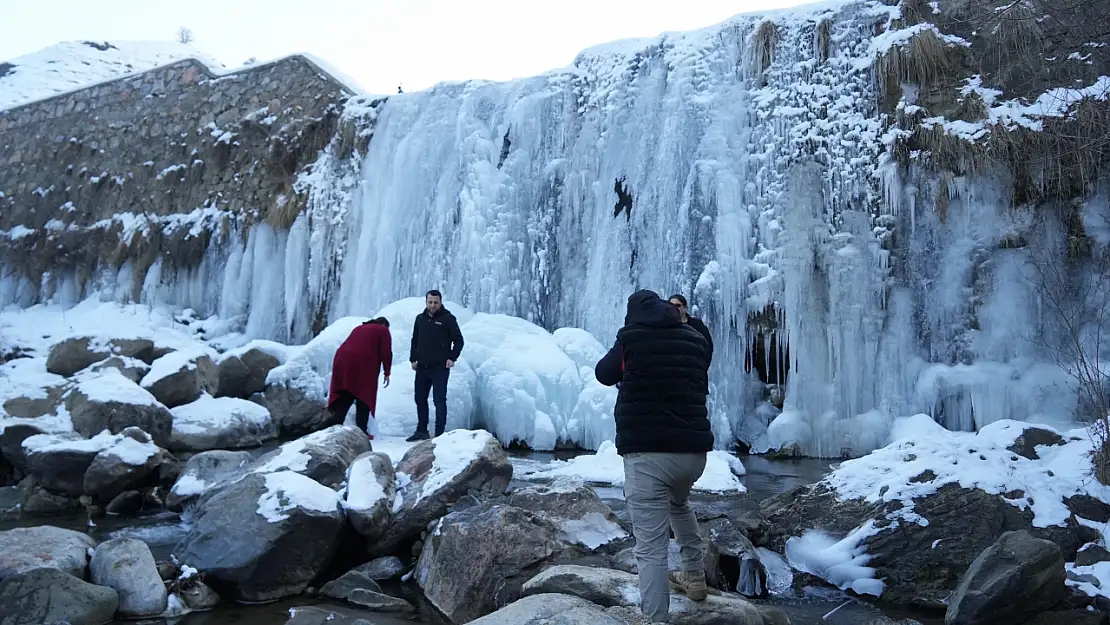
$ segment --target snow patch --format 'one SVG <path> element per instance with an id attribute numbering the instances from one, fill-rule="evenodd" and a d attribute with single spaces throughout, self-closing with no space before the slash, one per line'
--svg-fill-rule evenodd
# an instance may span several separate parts
<path id="1" fill-rule="evenodd" d="M 425 497 L 434 494 L 464 472 L 481 454 L 487 445 L 496 442 L 492 435 L 483 430 L 470 431 L 466 430 L 453 430 L 433 439 L 433 463 L 416 499 L 417 503 Z"/>
<path id="2" fill-rule="evenodd" d="M 98 372 L 90 374 L 79 374 L 76 390 L 91 401 L 100 402 L 111 402 L 125 404 L 145 406 L 162 406 L 155 397 L 146 390 L 124 376 L 116 368 L 105 368 Z"/>
<path id="3" fill-rule="evenodd" d="M 256 428 L 265 428 L 273 421 L 268 409 L 256 403 L 238 398 L 224 397 L 216 398 L 205 393 L 195 401 L 169 410 L 173 416 L 172 428 L 174 432 L 181 434 L 200 434 L 221 428 L 242 426 Z"/>
<path id="4" fill-rule="evenodd" d="M 386 497 L 385 492 L 378 480 L 369 457 L 362 457 L 355 460 L 349 468 L 347 479 L 348 483 L 344 505 L 348 509 L 362 511 L 370 510 Z"/>
<path id="5" fill-rule="evenodd" d="M 335 512 L 340 504 L 339 495 L 334 491 L 303 475 L 290 471 L 280 471 L 264 475 L 266 491 L 259 499 L 257 513 L 272 524 L 289 518 L 289 513 L 296 509 L 325 513 Z"/>

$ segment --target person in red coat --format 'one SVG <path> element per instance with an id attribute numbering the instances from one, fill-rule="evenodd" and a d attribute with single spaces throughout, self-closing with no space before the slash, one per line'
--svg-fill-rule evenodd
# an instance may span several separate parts
<path id="1" fill-rule="evenodd" d="M 368 438 L 372 440 L 374 436 L 367 431 L 369 419 L 375 412 L 379 369 L 384 370 L 384 386 L 388 387 L 390 378 L 392 358 L 391 336 L 387 319 L 380 317 L 370 320 L 355 328 L 337 351 L 334 358 L 328 403 L 328 409 L 339 420 L 344 419 L 352 404 L 356 405 L 356 425 L 368 434 Z"/>

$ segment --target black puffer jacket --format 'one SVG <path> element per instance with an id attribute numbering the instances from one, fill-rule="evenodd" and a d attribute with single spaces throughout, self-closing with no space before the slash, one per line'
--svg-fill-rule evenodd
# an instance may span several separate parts
<path id="1" fill-rule="evenodd" d="M 620 383 L 615 411 L 618 453 L 622 455 L 641 452 L 698 453 L 710 451 L 714 443 L 706 406 L 709 360 L 707 343 L 701 333 L 681 321 L 677 309 L 650 291 L 642 290 L 629 297 L 625 326 L 618 331 L 616 343 L 595 367 L 595 376 L 601 384 L 610 385 Z"/>
<path id="2" fill-rule="evenodd" d="M 415 318 L 409 356 L 410 362 L 417 362 L 419 367 L 424 368 L 445 367 L 447 360 L 457 361 L 464 346 L 464 340 L 456 318 L 445 308 L 441 307 L 433 317 L 424 311 Z"/>

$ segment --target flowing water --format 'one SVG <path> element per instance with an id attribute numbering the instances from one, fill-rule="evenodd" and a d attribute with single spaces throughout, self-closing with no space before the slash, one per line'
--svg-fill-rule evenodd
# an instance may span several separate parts
<path id="1" fill-rule="evenodd" d="M 743 457 L 747 475 L 742 479 L 749 491 L 743 495 L 719 496 L 696 494 L 691 501 L 696 508 L 732 513 L 756 510 L 763 499 L 819 480 L 830 470 L 830 461 L 817 459 L 775 460 L 757 456 Z M 177 514 L 165 512 L 134 519 L 107 517 L 95 520 L 91 527 L 84 514 L 18 519 L 0 520 L 0 530 L 46 523 L 78 531 L 86 531 L 98 541 L 125 536 L 141 539 L 149 545 L 157 561 L 169 559 L 171 551 L 188 530 Z M 771 598 L 768 602 L 785 610 L 794 625 L 863 625 L 881 617 L 884 613 L 867 603 L 853 600 L 836 590 L 825 588 L 806 588 L 795 596 Z M 304 596 L 264 605 L 226 605 L 207 613 L 195 613 L 176 618 L 147 620 L 151 624 L 180 625 L 280 625 L 288 619 L 290 608 L 309 605 L 341 606 L 334 602 Z M 580 452 L 514 454 L 514 464 L 544 463 L 573 456 Z M 621 488 L 597 487 L 597 492 L 621 517 L 626 513 Z M 365 617 L 376 625 L 397 625 L 401 623 L 424 623 L 438 625 L 438 621 L 425 618 L 410 620 L 376 614 Z M 422 603 L 419 588 L 411 583 L 386 589 L 405 597 L 418 606 Z M 915 614 L 911 616 L 925 625 L 939 625 L 943 620 Z M 887 609 L 884 614 L 893 618 L 904 616 Z M 0 489 L 0 501 L 4 495 L 9 489 Z"/>

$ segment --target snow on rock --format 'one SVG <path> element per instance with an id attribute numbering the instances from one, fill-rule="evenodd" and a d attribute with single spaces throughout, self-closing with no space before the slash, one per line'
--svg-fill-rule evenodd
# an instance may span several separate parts
<path id="1" fill-rule="evenodd" d="M 256 403 L 236 398 L 224 397 L 216 398 L 204 393 L 200 398 L 191 403 L 176 407 L 170 411 L 173 417 L 169 448 L 174 450 L 199 451 L 214 449 L 234 449 L 258 446 L 277 437 L 277 429 L 268 409 Z"/>
<path id="2" fill-rule="evenodd" d="M 167 41 L 163 42 L 126 41 L 110 42 L 73 41 L 60 43 L 5 62 L 12 67 L 0 76 L 0 110 L 82 88 L 130 74 L 141 72 L 188 58 L 194 58 L 213 68 L 223 68 L 221 64 L 190 45 Z"/>
<path id="3" fill-rule="evenodd" d="M 89 401 L 104 403 L 128 404 L 140 406 L 162 406 L 155 397 L 147 390 L 127 378 L 118 370 L 109 368 L 95 374 L 79 376 L 76 390 L 86 397 Z"/>
<path id="4" fill-rule="evenodd" d="M 335 513 L 340 505 L 339 495 L 333 490 L 303 475 L 289 471 L 279 471 L 274 473 L 266 473 L 265 478 L 266 492 L 259 498 L 257 513 L 272 524 L 289 518 L 289 512 L 295 508 L 324 513 Z"/>
<path id="5" fill-rule="evenodd" d="M 1007 420 L 989 424 L 976 433 L 947 431 L 925 414 L 896 420 L 892 433 L 893 443 L 866 456 L 843 463 L 823 481 L 836 490 L 842 500 L 861 499 L 867 502 L 901 502 L 903 507 L 891 514 L 906 522 L 925 525 L 928 521 L 915 512 L 913 499 L 931 494 L 948 484 L 980 489 L 990 494 L 1022 493 L 1015 498 L 1005 498 L 1006 502 L 1020 509 L 1033 511 L 1033 527 L 1065 525 L 1071 514 L 1063 499 L 1076 495 L 1088 495 L 1110 503 L 1110 489 L 1094 480 L 1090 457 L 1093 442 L 1086 431 L 1057 432 L 1064 444 L 1036 446 L 1037 460 L 1027 458 L 1008 449 L 1031 425 Z M 936 478 L 924 481 L 911 479 L 929 470 Z M 1051 431 L 1046 425 L 1035 427 Z"/>
<path id="6" fill-rule="evenodd" d="M 205 357 L 212 358 L 216 353 L 209 348 L 197 346 L 192 348 L 176 351 L 158 358 L 153 362 L 149 371 L 139 383 L 144 387 L 148 388 L 160 381 L 183 370 L 195 370 L 199 359 Z"/>
<path id="7" fill-rule="evenodd" d="M 383 535 L 392 519 L 392 511 L 396 490 L 396 484 L 393 464 L 387 455 L 379 452 L 367 452 L 353 462 L 348 471 L 346 492 L 343 503 L 352 526 L 364 537 L 372 541 Z"/>
<path id="8" fill-rule="evenodd" d="M 521 475 L 519 479 L 532 480 L 541 480 L 566 476 L 577 476 L 588 482 L 618 486 L 623 486 L 625 480 L 623 459 L 619 456 L 615 445 L 610 442 L 604 442 L 595 454 L 577 456 L 569 461 L 553 461 L 546 467 Z M 708 492 L 746 492 L 746 488 L 737 476 L 745 473 L 742 461 L 723 451 L 712 451 L 708 454 L 706 467 L 702 475 L 694 484 L 694 490 Z"/>

